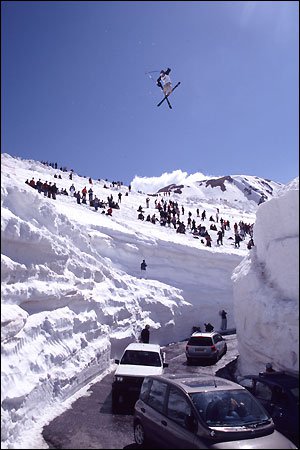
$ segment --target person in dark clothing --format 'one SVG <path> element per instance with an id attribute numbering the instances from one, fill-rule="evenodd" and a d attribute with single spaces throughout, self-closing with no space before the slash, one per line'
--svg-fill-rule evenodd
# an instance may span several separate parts
<path id="1" fill-rule="evenodd" d="M 272 373 L 277 372 L 273 369 L 272 364 L 273 363 L 268 362 L 266 365 L 265 373 Z"/>
<path id="2" fill-rule="evenodd" d="M 235 245 L 234 243 L 235 248 L 240 248 L 240 242 L 242 239 L 238 233 L 235 233 Z"/>
<path id="3" fill-rule="evenodd" d="M 221 316 L 221 330 L 224 331 L 227 329 L 227 312 L 223 309 L 220 314 Z"/>
<path id="4" fill-rule="evenodd" d="M 141 342 L 144 343 L 149 343 L 150 335 L 150 330 L 149 332 L 150 326 L 151 325 L 146 325 L 144 329 L 141 332 Z"/>
<path id="5" fill-rule="evenodd" d="M 162 70 L 161 71 L 156 83 L 158 87 L 160 87 L 163 91 L 165 95 L 168 95 L 172 90 L 172 85 L 171 80 L 169 76 L 171 69 L 169 68 L 168 67 L 166 71 Z"/>
<path id="6" fill-rule="evenodd" d="M 249 249 L 249 250 L 254 246 L 254 242 L 252 236 L 247 245 L 247 249 Z"/>
<path id="7" fill-rule="evenodd" d="M 217 245 L 223 245 L 223 234 L 222 230 L 219 230 L 217 233 L 218 238 L 217 241 Z"/>
<path id="8" fill-rule="evenodd" d="M 146 270 L 147 265 L 145 261 L 145 259 L 144 259 L 141 264 L 141 270 Z"/>
<path id="9" fill-rule="evenodd" d="M 212 332 L 214 329 L 215 328 L 211 325 L 213 324 L 208 323 L 204 323 L 205 327 L 205 331 L 208 332 Z"/>

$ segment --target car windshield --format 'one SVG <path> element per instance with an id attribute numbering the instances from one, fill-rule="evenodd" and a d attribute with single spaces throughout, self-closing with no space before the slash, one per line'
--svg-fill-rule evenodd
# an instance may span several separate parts
<path id="1" fill-rule="evenodd" d="M 139 365 L 152 366 L 159 367 L 162 365 L 160 357 L 158 353 L 154 352 L 146 351 L 130 350 L 126 350 L 122 358 L 120 363 L 122 364 L 133 365 Z"/>
<path id="2" fill-rule="evenodd" d="M 187 345 L 196 346 L 212 346 L 213 344 L 212 339 L 209 337 L 191 337 L 189 340 Z"/>
<path id="3" fill-rule="evenodd" d="M 223 390 L 225 391 L 191 393 L 190 396 L 203 421 L 210 427 L 244 427 L 255 428 L 260 425 L 264 424 L 271 423 L 271 419 L 267 412 L 262 407 L 258 401 L 246 390 Z"/>

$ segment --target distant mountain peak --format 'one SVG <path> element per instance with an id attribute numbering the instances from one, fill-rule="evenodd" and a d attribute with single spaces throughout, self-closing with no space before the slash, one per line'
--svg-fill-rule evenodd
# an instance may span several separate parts
<path id="1" fill-rule="evenodd" d="M 258 205 L 271 198 L 276 195 L 283 185 L 276 182 L 255 176 L 235 175 L 226 175 L 228 176 L 206 178 L 193 182 L 189 181 L 189 185 L 172 183 L 160 188 L 157 192 L 157 194 L 168 193 L 179 194 L 183 194 L 188 188 L 194 198 L 197 194 L 201 200 L 206 200 L 209 202 L 216 200 L 222 203 L 222 202 L 231 203 L 231 201 L 244 203 L 253 202 Z M 236 203 L 234 205 L 236 208 Z"/>

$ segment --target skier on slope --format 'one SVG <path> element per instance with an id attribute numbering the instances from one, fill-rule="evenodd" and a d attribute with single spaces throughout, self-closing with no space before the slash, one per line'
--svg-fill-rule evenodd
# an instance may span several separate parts
<path id="1" fill-rule="evenodd" d="M 172 85 L 171 80 L 169 76 L 171 69 L 169 68 L 168 67 L 166 71 L 162 70 L 161 70 L 159 78 L 158 78 L 156 83 L 158 87 L 160 87 L 163 91 L 165 95 L 165 96 L 171 93 L 172 89 Z"/>

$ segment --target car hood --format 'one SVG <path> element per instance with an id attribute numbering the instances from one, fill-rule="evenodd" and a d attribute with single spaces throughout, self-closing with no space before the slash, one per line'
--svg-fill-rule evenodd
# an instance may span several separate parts
<path id="1" fill-rule="evenodd" d="M 119 364 L 115 372 L 115 375 L 122 376 L 135 376 L 135 377 L 139 376 L 144 377 L 150 375 L 159 375 L 163 373 L 163 368 L 161 367 L 148 366 L 138 365 L 140 366 L 133 365 Z"/>
<path id="2" fill-rule="evenodd" d="M 233 441 L 223 442 L 212 445 L 208 448 L 217 449 L 278 449 L 297 449 L 297 447 L 288 439 L 280 433 L 274 429 L 273 433 L 266 436 L 256 437 L 252 439 L 244 439 Z"/>

